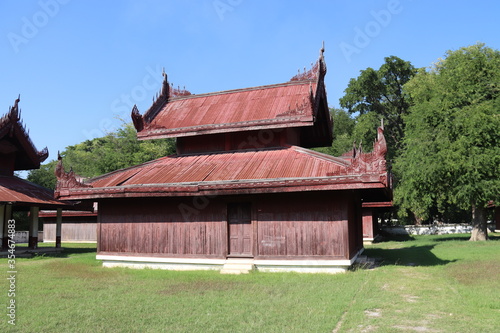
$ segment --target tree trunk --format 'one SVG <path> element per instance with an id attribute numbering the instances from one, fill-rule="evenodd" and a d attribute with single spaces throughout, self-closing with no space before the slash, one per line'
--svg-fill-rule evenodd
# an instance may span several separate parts
<path id="1" fill-rule="evenodd" d="M 483 241 L 488 239 L 487 226 L 486 215 L 485 208 L 481 206 L 477 206 L 476 204 L 472 204 L 472 227 L 473 227 L 470 239 L 470 241 Z"/>
<path id="2" fill-rule="evenodd" d="M 413 216 L 414 220 L 414 224 L 417 226 L 421 226 L 422 224 L 423 219 L 415 214 L 414 212 L 411 212 Z"/>

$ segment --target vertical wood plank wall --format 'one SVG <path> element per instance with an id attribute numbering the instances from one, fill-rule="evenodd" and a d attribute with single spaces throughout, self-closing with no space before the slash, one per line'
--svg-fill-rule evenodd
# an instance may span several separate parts
<path id="1" fill-rule="evenodd" d="M 330 193 L 313 193 L 304 192 L 300 193 L 276 196 L 274 200 L 270 198 L 260 200 L 257 211 L 257 245 L 256 257 L 266 259 L 289 257 L 291 259 L 313 258 L 318 259 L 334 259 L 346 258 L 348 242 L 348 228 L 347 199 Z"/>
<path id="2" fill-rule="evenodd" d="M 219 201 L 213 199 L 205 206 L 190 198 L 166 198 L 162 199 L 148 199 L 104 201 L 99 203 L 100 225 L 100 253 L 114 252 L 136 255 L 140 254 L 191 257 L 225 257 L 227 249 L 226 216 L 225 206 Z"/>
<path id="3" fill-rule="evenodd" d="M 197 203 L 191 198 L 168 198 L 105 200 L 99 203 L 99 252 L 126 255 L 214 258 L 226 258 L 228 249 L 227 204 L 235 202 L 248 202 L 252 204 L 253 242 L 253 257 L 261 259 L 350 259 L 354 250 L 362 243 L 361 226 L 361 213 L 352 213 L 355 207 L 348 193 L 333 192 L 310 192 L 222 197 L 207 199 L 205 204 Z M 359 237 L 350 235 L 349 228 L 358 228 Z"/>
<path id="4" fill-rule="evenodd" d="M 63 223 L 61 231 L 61 240 L 65 242 L 78 241 L 97 242 L 97 223 Z M 56 223 L 44 223 L 43 230 L 43 242 L 56 242 Z"/>

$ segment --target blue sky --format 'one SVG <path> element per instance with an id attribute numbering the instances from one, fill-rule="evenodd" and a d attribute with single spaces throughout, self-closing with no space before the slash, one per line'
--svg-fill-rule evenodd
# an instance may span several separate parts
<path id="1" fill-rule="evenodd" d="M 286 82 L 301 69 L 316 61 L 323 40 L 328 71 L 326 79 L 329 107 L 338 107 L 338 101 L 351 78 L 367 67 L 378 68 L 387 56 L 394 55 L 411 62 L 415 67 L 427 67 L 451 50 L 481 42 L 500 50 L 500 1 L 379 0 L 374 1 L 320 0 L 297 1 L 283 0 L 209 0 L 187 1 L 162 0 L 112 1 L 78 0 L 1 0 L 0 5 L 0 114 L 4 115 L 20 93 L 22 116 L 38 149 L 48 146 L 51 160 L 56 157 L 57 151 L 91 138 L 101 136 L 121 125 L 120 117 L 128 122 L 132 105 L 137 104 L 141 112 L 146 111 L 161 85 L 161 71 L 163 67 L 174 86 L 185 87 L 194 94 Z"/>

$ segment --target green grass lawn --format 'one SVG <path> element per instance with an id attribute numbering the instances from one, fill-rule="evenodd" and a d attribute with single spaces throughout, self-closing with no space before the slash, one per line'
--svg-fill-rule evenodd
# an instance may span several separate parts
<path id="1" fill-rule="evenodd" d="M 381 266 L 374 269 L 357 268 L 345 274 L 254 273 L 235 276 L 203 271 L 183 272 L 113 268 L 102 268 L 100 262 L 95 260 L 95 244 L 63 244 L 65 252 L 57 256 L 44 256 L 16 260 L 16 327 L 7 324 L 8 281 L 5 277 L 0 280 L 1 308 L 0 332 L 290 332 L 498 332 L 500 328 L 500 234 L 493 234 L 491 240 L 486 242 L 467 242 L 469 235 L 417 236 L 404 241 L 388 241 L 368 246 L 364 254 L 377 259 Z M 7 259 L 0 259 L 0 266 L 4 277 L 8 276 Z"/>

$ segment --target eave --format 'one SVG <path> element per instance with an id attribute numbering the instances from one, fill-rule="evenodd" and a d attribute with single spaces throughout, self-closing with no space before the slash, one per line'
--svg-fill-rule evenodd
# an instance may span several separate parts
<path id="1" fill-rule="evenodd" d="M 387 174 L 363 174 L 354 175 L 308 178 L 289 178 L 246 180 L 213 182 L 159 184 L 131 185 L 94 188 L 74 188 L 61 190 L 58 198 L 76 200 L 90 200 L 112 198 L 157 197 L 207 196 L 246 194 L 279 193 L 288 192 L 343 190 L 355 190 L 386 189 Z"/>
<path id="2" fill-rule="evenodd" d="M 162 128 L 150 130 L 146 129 L 137 133 L 138 140 L 144 140 L 170 138 L 193 136 L 209 134 L 236 132 L 258 130 L 300 127 L 309 126 L 314 126 L 314 120 L 312 115 L 306 115 L 308 116 L 287 117 L 240 122 L 235 123 L 215 124 L 170 129 Z"/>

